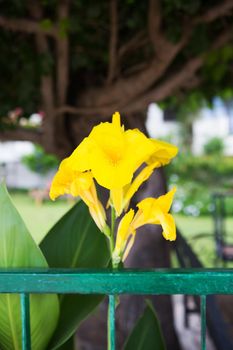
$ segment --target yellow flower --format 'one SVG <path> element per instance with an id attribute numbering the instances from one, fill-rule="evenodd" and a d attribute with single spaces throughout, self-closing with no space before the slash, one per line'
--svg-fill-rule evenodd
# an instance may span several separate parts
<path id="1" fill-rule="evenodd" d="M 127 210 L 130 201 L 133 196 L 137 191 L 144 181 L 145 182 L 150 177 L 154 169 L 164 165 L 168 164 L 172 158 L 176 155 L 178 151 L 177 147 L 171 144 L 161 141 L 150 139 L 153 143 L 154 147 L 154 151 L 153 152 L 146 161 L 148 165 L 143 168 L 130 184 L 127 185 L 122 188 L 117 188 L 111 189 L 110 194 L 110 202 L 115 208 L 118 217 L 120 216 L 123 210 Z"/>
<path id="2" fill-rule="evenodd" d="M 100 185 L 110 190 L 110 203 L 116 210 L 117 216 L 121 215 L 123 209 L 127 208 L 130 200 L 143 182 L 147 180 L 155 168 L 168 163 L 173 156 L 177 153 L 177 148 L 167 143 L 147 138 L 144 134 L 137 129 L 125 131 L 123 126 L 121 126 L 120 115 L 117 111 L 112 118 L 112 123 L 107 122 L 101 123 L 93 128 L 89 136 L 84 139 L 71 155 L 72 167 L 74 170 L 83 171 L 91 170 L 93 176 Z M 144 162 L 148 164 L 139 174 L 132 182 L 134 173 Z"/>
<path id="3" fill-rule="evenodd" d="M 161 166 L 168 164 L 172 158 L 173 158 L 177 155 L 178 151 L 178 148 L 175 146 L 171 144 L 166 142 L 153 139 L 151 139 L 155 147 L 155 149 L 152 155 L 148 158 L 147 162 L 148 164 L 152 164 L 156 162 L 158 162 L 158 167 Z"/>
<path id="4" fill-rule="evenodd" d="M 133 219 L 134 214 L 134 210 L 130 209 L 128 213 L 126 213 L 120 222 L 118 228 L 116 242 L 112 257 L 114 261 L 114 263 L 118 264 L 120 262 L 124 252 L 127 244 L 127 247 L 132 245 L 134 240 L 135 232 L 134 233 L 132 229 L 131 231 L 130 225 Z"/>
<path id="5" fill-rule="evenodd" d="M 132 209 L 123 217 L 119 225 L 117 232 L 116 246 L 115 246 L 113 254 L 113 259 L 116 264 L 118 264 L 120 260 L 124 261 L 133 245 L 135 239 L 136 229 L 146 224 L 160 224 L 163 229 L 163 235 L 165 239 L 172 241 L 176 239 L 176 229 L 174 219 L 171 214 L 168 213 L 172 204 L 172 201 L 176 190 L 174 187 L 170 192 L 156 199 L 154 198 L 147 198 L 143 200 L 137 205 L 138 209 L 137 214 L 136 212 L 135 217 Z"/>
<path id="6" fill-rule="evenodd" d="M 89 208 L 90 213 L 99 229 L 104 232 L 106 225 L 106 215 L 104 209 L 97 196 L 95 184 L 92 177 L 91 172 L 82 172 L 77 170 L 73 170 L 72 165 L 72 161 L 71 157 L 70 157 L 63 160 L 60 165 L 59 169 L 54 178 L 51 185 L 50 192 L 50 197 L 53 201 L 59 196 L 66 194 L 70 194 L 75 197 L 80 196 Z"/>
<path id="7" fill-rule="evenodd" d="M 144 182 L 149 178 L 157 164 L 158 163 L 155 163 L 144 167 L 140 172 L 133 180 L 131 184 L 125 186 L 124 188 L 114 189 L 110 191 L 110 200 L 115 208 L 118 217 L 119 216 L 120 216 L 123 210 L 127 210 L 130 201 L 133 196 L 137 191 L 143 182 Z"/>
<path id="8" fill-rule="evenodd" d="M 140 165 L 148 159 L 153 153 L 155 149 L 153 142 L 137 129 L 125 131 L 123 126 L 121 126 L 120 117 L 119 113 L 117 111 L 113 116 L 112 123 L 106 122 L 95 126 L 89 135 L 77 148 L 71 156 L 74 162 L 73 166 L 75 167 L 75 163 L 82 164 L 81 170 L 91 170 L 94 177 L 100 185 L 108 189 L 117 189 L 122 188 L 131 182 L 134 173 Z"/>
<path id="9" fill-rule="evenodd" d="M 143 225 L 148 224 L 160 224 L 163 229 L 163 235 L 165 239 L 172 241 L 176 239 L 176 232 L 175 223 L 172 215 L 168 213 L 171 207 L 173 198 L 177 188 L 174 188 L 166 194 L 161 196 L 157 199 L 153 198 L 147 198 L 138 203 L 137 207 L 139 208 L 135 216 L 131 225 L 135 230 Z"/>

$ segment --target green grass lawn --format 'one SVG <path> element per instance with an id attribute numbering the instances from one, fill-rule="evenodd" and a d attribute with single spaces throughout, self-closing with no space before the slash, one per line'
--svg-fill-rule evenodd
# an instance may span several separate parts
<path id="1" fill-rule="evenodd" d="M 61 216 L 67 211 L 71 208 L 72 204 L 66 201 L 62 200 L 58 200 L 54 202 L 47 201 L 40 205 L 36 205 L 34 200 L 28 195 L 24 193 L 15 193 L 11 193 L 12 200 L 26 224 L 27 227 L 37 243 L 41 241 L 44 236 L 48 231 Z"/>
<path id="2" fill-rule="evenodd" d="M 48 231 L 61 216 L 65 214 L 65 212 L 71 208 L 72 204 L 64 200 L 58 200 L 54 202 L 48 201 L 39 206 L 35 204 L 35 201 L 28 195 L 24 193 L 15 193 L 11 193 L 13 202 L 24 220 L 29 230 L 37 243 L 41 241 L 44 236 Z M 191 245 L 193 249 L 199 257 L 203 264 L 208 267 L 214 266 L 215 260 L 215 246 L 213 230 L 214 229 L 212 216 L 200 217 L 195 217 L 179 215 L 175 215 L 176 223 L 184 236 Z M 226 224 L 227 230 L 233 230 L 233 217 L 232 219 L 228 219 Z M 209 236 L 205 236 L 197 239 L 194 237 L 200 234 L 206 234 Z M 233 237 L 233 231 L 231 231 Z M 233 267 L 233 264 L 229 265 Z"/>
<path id="3" fill-rule="evenodd" d="M 195 253 L 196 253 L 203 264 L 207 267 L 211 267 L 215 266 L 215 250 L 214 229 L 214 225 L 212 216 L 196 217 L 179 215 L 175 215 L 176 223 L 180 230 L 183 235 L 190 244 Z M 226 230 L 229 234 L 231 242 L 233 238 L 233 218 L 226 219 Z M 233 267 L 233 264 L 228 264 L 228 267 Z"/>

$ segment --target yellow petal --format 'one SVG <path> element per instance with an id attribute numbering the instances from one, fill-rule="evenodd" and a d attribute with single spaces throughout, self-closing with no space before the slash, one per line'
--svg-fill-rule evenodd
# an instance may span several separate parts
<path id="1" fill-rule="evenodd" d="M 106 153 L 106 156 L 113 156 L 113 158 L 118 155 L 114 153 L 117 153 L 123 151 L 124 143 L 124 132 L 120 125 L 120 120 L 118 124 L 117 119 L 117 118 L 113 122 L 115 123 L 104 122 L 106 123 L 101 123 L 93 128 L 89 136 L 88 137 L 89 140 L 104 152 Z"/>
<path id="2" fill-rule="evenodd" d="M 91 169 L 90 154 L 91 156 L 93 146 L 89 139 L 88 138 L 84 138 L 84 139 L 79 145 L 73 152 L 69 158 L 70 163 L 70 167 L 75 171 L 79 171 L 83 172 Z"/>
<path id="3" fill-rule="evenodd" d="M 163 236 L 166 240 L 173 241 L 176 239 L 176 228 L 174 219 L 172 215 L 170 214 L 165 214 L 161 211 L 158 215 L 158 220 L 159 220 L 163 230 L 162 235 L 163 233 Z"/>
<path id="4" fill-rule="evenodd" d="M 111 200 L 110 201 L 115 209 L 117 216 L 120 216 L 122 212 L 123 208 L 123 188 L 120 188 L 116 189 L 111 189 L 110 192 L 110 196 Z"/>
<path id="5" fill-rule="evenodd" d="M 121 125 L 121 121 L 119 112 L 115 112 L 112 117 L 112 124 L 116 126 L 116 127 L 120 127 Z"/>
<path id="6" fill-rule="evenodd" d="M 153 153 L 146 162 L 149 164 L 153 163 L 157 161 L 158 162 L 160 166 L 168 164 L 172 158 L 173 158 L 177 155 L 178 151 L 178 148 L 175 146 L 169 143 L 162 141 L 151 139 L 152 143 L 153 142 L 155 149 Z"/>
<path id="7" fill-rule="evenodd" d="M 81 172 L 74 169 L 73 163 L 74 159 L 70 156 L 61 162 L 59 169 L 54 178 L 51 187 L 50 192 L 50 196 L 53 200 L 59 196 L 65 194 L 70 194 L 75 197 L 80 196 L 81 198 L 89 208 L 90 213 L 100 230 L 103 231 L 106 225 L 106 215 L 103 207 L 97 197 L 96 189 L 91 172 L 87 171 L 85 172 Z"/>
<path id="8" fill-rule="evenodd" d="M 99 229 L 100 229 L 103 233 L 106 225 L 106 214 L 104 209 L 100 201 L 98 199 L 97 202 L 94 204 L 90 204 L 89 207 L 89 211 L 92 217 Z"/>
<path id="9" fill-rule="evenodd" d="M 139 209 L 135 216 L 134 220 L 133 225 L 135 229 L 145 224 L 149 224 L 154 222 L 157 208 L 155 205 L 155 203 L 156 199 L 150 197 L 148 198 L 147 198 L 138 203 L 137 206 Z"/>
<path id="10" fill-rule="evenodd" d="M 175 192 L 176 192 L 176 187 L 174 187 L 174 188 L 164 195 L 161 196 L 157 198 L 152 198 L 150 197 L 145 199 L 141 201 L 137 204 L 137 207 L 143 211 L 146 218 L 149 219 L 153 213 L 153 212 L 157 206 L 158 207 L 164 212 L 168 212 L 170 210 Z"/>
<path id="11" fill-rule="evenodd" d="M 133 219 L 134 214 L 134 210 L 130 208 L 129 212 L 124 215 L 119 224 L 117 232 L 116 242 L 115 249 L 120 252 L 122 252 L 124 249 L 126 244 L 129 237 L 132 232 L 130 229 L 130 225 Z"/>
<path id="12" fill-rule="evenodd" d="M 91 176 L 91 174 L 86 172 L 82 174 L 86 176 L 86 182 L 82 181 L 81 184 L 77 190 L 79 191 L 78 193 L 80 197 L 88 207 L 90 213 L 96 224 L 103 233 L 106 226 L 106 214 L 104 209 L 101 203 L 98 199 L 96 189 L 96 187 L 92 177 Z M 88 185 L 88 180 L 89 182 L 89 187 L 85 187 Z M 88 179 L 87 175 L 91 178 Z"/>
<path id="13" fill-rule="evenodd" d="M 123 255 L 122 259 L 123 263 L 126 259 L 134 243 L 135 239 L 136 236 L 135 231 L 134 232 L 131 236 L 126 248 Z"/>
<path id="14" fill-rule="evenodd" d="M 70 186 L 73 180 L 73 173 L 69 167 L 68 164 L 69 164 L 68 157 L 61 162 L 58 171 L 55 175 L 52 181 L 49 194 L 51 199 L 54 200 L 58 197 L 62 195 L 70 193 Z"/>
<path id="15" fill-rule="evenodd" d="M 92 150 L 89 156 L 93 175 L 96 179 L 99 184 L 109 189 L 123 187 L 125 184 L 130 182 L 133 175 L 132 171 L 129 171 L 127 167 L 127 160 L 125 160 L 125 150 L 127 146 L 125 137 L 123 129 L 115 121 L 115 124 L 107 123 L 102 123 L 95 127 L 93 129 L 89 137 L 90 141 L 93 146 Z"/>
<path id="16" fill-rule="evenodd" d="M 170 210 L 174 196 L 176 191 L 176 187 L 173 187 L 169 192 L 164 195 L 161 196 L 157 199 L 155 200 L 157 201 L 156 205 L 158 205 L 161 209 L 164 212 L 168 212 Z"/>
<path id="17" fill-rule="evenodd" d="M 174 188 L 166 194 L 156 199 L 157 198 L 147 198 L 138 203 L 137 206 L 139 209 L 134 218 L 132 224 L 132 226 L 135 230 L 143 225 L 148 224 L 159 224 L 160 220 L 159 217 L 160 213 L 167 214 L 170 209 L 176 188 Z"/>
<path id="18" fill-rule="evenodd" d="M 120 159 L 117 161 L 115 163 L 100 150 L 96 149 L 95 154 L 92 160 L 92 172 L 98 183 L 102 186 L 108 189 L 113 189 L 123 187 L 127 184 L 131 182 L 133 175 L 133 171 L 129 169 L 129 167 L 127 164 L 127 160 Z"/>
<path id="19" fill-rule="evenodd" d="M 153 153 L 154 147 L 153 142 L 137 129 L 125 131 L 120 125 L 120 118 L 118 114 L 113 115 L 113 123 L 100 123 L 98 126 L 94 127 L 88 138 L 89 142 L 88 146 L 89 150 L 86 156 L 89 161 L 91 171 L 99 184 L 109 189 L 113 189 L 123 187 L 131 182 L 134 173 L 140 165 L 148 159 L 149 155 Z"/>
<path id="20" fill-rule="evenodd" d="M 93 179 L 90 173 L 90 172 L 81 173 L 81 172 L 74 175 L 72 176 L 74 176 L 73 180 L 70 185 L 70 194 L 75 197 L 80 195 L 80 193 L 88 191 L 86 192 L 88 192 L 93 184 Z"/>
<path id="21" fill-rule="evenodd" d="M 151 175 L 154 169 L 155 166 L 156 168 L 156 163 L 152 164 L 152 165 L 144 167 L 141 171 L 136 177 L 133 181 L 128 188 L 124 197 L 124 208 L 127 208 L 129 202 L 133 196 L 137 191 L 143 182 L 145 182 Z"/>
<path id="22" fill-rule="evenodd" d="M 132 169 L 134 173 L 138 167 L 143 164 L 154 151 L 154 147 L 153 142 L 137 129 L 132 129 L 134 130 L 128 130 L 125 132 L 125 136 L 127 141 L 127 147 L 125 150 L 125 157 L 129 158 L 129 165 L 131 169 Z"/>

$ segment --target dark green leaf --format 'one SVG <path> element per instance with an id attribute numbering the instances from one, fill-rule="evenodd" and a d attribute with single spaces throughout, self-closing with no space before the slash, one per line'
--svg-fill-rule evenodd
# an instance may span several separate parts
<path id="1" fill-rule="evenodd" d="M 147 305 L 145 309 L 143 314 L 136 324 L 125 344 L 124 349 L 125 350 L 165 350 L 165 346 L 159 322 L 154 309 L 151 302 L 147 300 Z"/>
<path id="2" fill-rule="evenodd" d="M 58 350 L 77 350 L 77 347 L 75 347 L 75 337 L 70 337 L 65 343 L 58 348 Z"/>
<path id="3" fill-rule="evenodd" d="M 109 258 L 109 253 L 107 243 L 104 235 L 99 230 L 90 216 L 88 209 L 84 203 L 80 201 L 67 213 L 57 222 L 44 239 L 41 244 L 41 248 L 48 262 L 50 267 L 61 268 L 97 268 L 104 267 L 108 264 Z M 49 347 L 54 349 L 62 345 L 76 330 L 81 321 L 85 319 L 89 313 L 93 311 L 103 298 L 102 296 L 88 295 L 65 295 L 60 298 L 61 308 L 59 323 L 51 343 Z"/>

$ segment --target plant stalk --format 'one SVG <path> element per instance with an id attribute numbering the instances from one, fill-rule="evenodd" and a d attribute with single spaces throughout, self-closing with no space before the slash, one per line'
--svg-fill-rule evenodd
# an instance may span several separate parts
<path id="1" fill-rule="evenodd" d="M 108 326 L 107 324 L 108 330 L 108 350 L 115 350 L 115 318 L 116 300 L 116 296 L 114 295 L 109 295 L 108 314 Z M 114 250 L 115 238 L 114 240 L 115 223 L 116 217 L 115 210 L 112 206 L 111 211 L 111 228 L 109 240 L 110 250 L 111 255 L 112 267 L 113 270 L 117 268 L 117 264 L 116 266 L 113 261 L 112 256 Z"/>
<path id="2" fill-rule="evenodd" d="M 114 250 L 114 235 L 115 227 L 115 223 L 116 217 L 115 210 L 112 206 L 111 211 L 111 227 L 109 240 L 110 242 L 110 249 L 112 265 L 113 270 L 115 267 L 112 259 L 112 255 Z"/>

